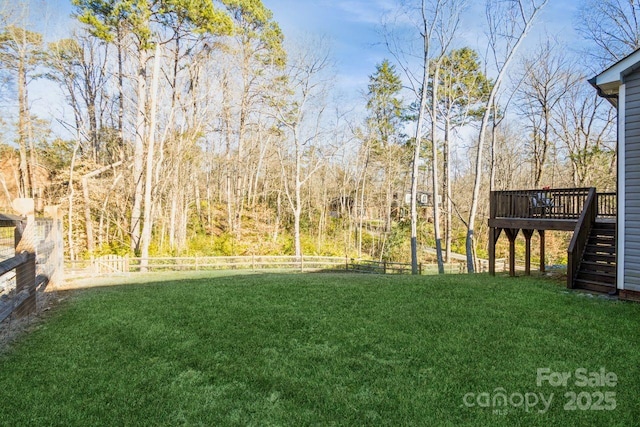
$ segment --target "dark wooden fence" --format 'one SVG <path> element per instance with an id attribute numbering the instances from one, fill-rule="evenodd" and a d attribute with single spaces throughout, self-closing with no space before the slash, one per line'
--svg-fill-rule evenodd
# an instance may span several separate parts
<path id="1" fill-rule="evenodd" d="M 354 272 L 363 273 L 390 274 L 412 274 L 412 268 L 411 264 L 405 263 L 365 260 L 356 260 L 352 259 L 347 265 L 347 270 Z M 421 262 L 418 266 L 418 274 L 422 274 L 422 265 Z"/>

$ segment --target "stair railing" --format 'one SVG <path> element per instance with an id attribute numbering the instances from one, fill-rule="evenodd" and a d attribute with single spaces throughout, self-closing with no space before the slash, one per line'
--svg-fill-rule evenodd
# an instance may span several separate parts
<path id="1" fill-rule="evenodd" d="M 582 212 L 578 220 L 574 230 L 573 236 L 569 245 L 567 253 L 568 257 L 567 272 L 567 288 L 574 288 L 575 279 L 577 275 L 578 269 L 586 247 L 591 229 L 596 219 L 598 210 L 596 189 L 592 187 L 589 190 Z"/>

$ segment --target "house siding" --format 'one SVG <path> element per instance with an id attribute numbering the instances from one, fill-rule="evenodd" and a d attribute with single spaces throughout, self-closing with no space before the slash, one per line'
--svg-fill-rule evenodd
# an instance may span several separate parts
<path id="1" fill-rule="evenodd" d="M 624 230 L 625 237 L 624 242 L 624 289 L 640 291 L 640 70 L 625 77 L 624 120 L 625 140 L 624 138 L 625 168 L 624 180 L 625 192 L 624 203 L 625 207 Z"/>

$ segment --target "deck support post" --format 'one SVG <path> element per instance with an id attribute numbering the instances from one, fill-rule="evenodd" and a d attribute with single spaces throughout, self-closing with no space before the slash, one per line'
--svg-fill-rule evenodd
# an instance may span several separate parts
<path id="1" fill-rule="evenodd" d="M 495 246 L 500 235 L 502 230 L 501 228 L 495 228 L 491 227 L 489 233 L 489 271 L 490 275 L 495 276 L 495 256 L 496 252 L 495 250 Z"/>
<path id="2" fill-rule="evenodd" d="M 545 272 L 545 230 L 538 230 L 539 235 L 540 239 L 540 272 Z"/>
<path id="3" fill-rule="evenodd" d="M 519 229 L 505 229 L 505 233 L 509 240 L 509 275 L 513 277 L 515 274 L 515 241 L 519 231 Z"/>
<path id="4" fill-rule="evenodd" d="M 529 276 L 531 273 L 531 238 L 535 230 L 527 229 L 523 229 L 523 234 L 525 238 L 525 275 Z"/>

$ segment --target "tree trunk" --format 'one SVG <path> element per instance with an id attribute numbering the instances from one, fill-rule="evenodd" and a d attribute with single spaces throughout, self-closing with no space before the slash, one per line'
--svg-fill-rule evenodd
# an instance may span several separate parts
<path id="1" fill-rule="evenodd" d="M 117 43 L 116 41 L 117 49 L 118 73 L 118 95 L 119 93 L 118 102 L 118 132 L 121 146 L 120 147 L 121 151 L 124 145 L 124 129 L 123 125 L 124 119 L 124 86 L 123 79 L 124 81 L 123 64 L 123 47 L 122 45 L 123 41 L 121 25 L 117 25 Z M 119 154 L 123 155 L 122 152 Z"/>
<path id="2" fill-rule="evenodd" d="M 144 193 L 144 213 L 141 240 L 141 253 L 140 272 L 146 272 L 148 263 L 149 251 L 149 247 L 151 242 L 153 221 L 152 214 L 152 209 L 153 175 L 153 164 L 154 160 L 156 121 L 158 89 L 158 85 L 160 70 L 160 45 L 156 44 L 152 81 L 149 119 L 148 136 L 148 144 Z"/>
<path id="3" fill-rule="evenodd" d="M 437 94 L 440 66 L 439 62 L 436 64 L 433 76 L 432 93 L 431 121 L 432 145 L 432 179 L 433 199 L 434 231 L 436 247 L 436 254 L 439 274 L 444 274 L 444 267 L 442 253 L 442 245 L 440 231 L 440 207 L 438 203 L 439 188 L 438 177 L 438 155 L 437 132 Z"/>
<path id="4" fill-rule="evenodd" d="M 95 250 L 95 244 L 93 230 L 93 224 L 91 215 L 90 204 L 90 198 L 88 184 L 88 179 L 86 175 L 81 180 L 82 185 L 84 206 L 85 226 L 87 245 L 87 250 L 89 254 L 93 254 Z"/>
<path id="5" fill-rule="evenodd" d="M 146 93 L 146 64 L 148 56 L 146 51 L 140 46 L 139 53 L 139 59 L 137 79 L 137 97 L 136 132 L 134 142 L 133 176 L 134 192 L 133 206 L 132 207 L 130 229 L 130 249 L 138 254 L 140 250 L 141 219 L 143 196 L 144 148 L 145 133 Z"/>
<path id="6" fill-rule="evenodd" d="M 445 127 L 444 145 L 443 149 L 444 183 L 445 204 L 446 208 L 445 229 L 445 246 L 446 250 L 445 255 L 445 260 L 447 263 L 451 262 L 452 228 L 452 198 L 450 157 L 451 153 L 450 144 L 450 126 L 451 126 L 449 118 L 446 118 Z"/>
<path id="7" fill-rule="evenodd" d="M 300 257 L 302 255 L 300 229 L 300 223 L 302 206 L 301 181 L 301 164 L 302 160 L 300 151 L 301 149 L 296 137 L 296 148 L 295 181 L 295 206 L 293 210 L 294 216 L 294 237 L 295 253 L 296 257 Z"/>
<path id="8" fill-rule="evenodd" d="M 496 176 L 495 167 L 495 157 L 497 138 L 496 131 L 497 133 L 497 106 L 495 101 L 492 106 L 493 112 L 493 116 L 492 137 L 490 147 L 490 176 L 489 183 L 490 191 L 495 191 L 495 174 Z"/>
<path id="9" fill-rule="evenodd" d="M 548 0 L 544 0 L 540 6 L 535 7 L 528 19 L 524 17 L 525 21 L 524 26 L 515 43 L 508 52 L 504 61 L 501 66 L 485 106 L 486 106 L 483 116 L 479 133 L 476 157 L 475 174 L 466 240 L 467 269 L 470 274 L 475 272 L 473 248 L 474 246 L 474 230 L 479 201 L 482 177 L 483 157 L 486 134 L 491 108 L 494 102 L 500 84 L 515 54 L 518 50 L 530 28 L 535 17 L 542 7 L 546 4 Z"/>
<path id="10" fill-rule="evenodd" d="M 20 182 L 19 191 L 20 197 L 31 197 L 31 182 L 27 154 L 27 141 L 28 133 L 27 128 L 29 117 L 29 113 L 27 101 L 26 72 L 24 61 L 26 60 L 21 56 L 18 63 L 18 80 L 17 84 L 19 109 L 18 126 L 18 134 L 20 161 L 19 165 L 20 177 Z"/>
<path id="11" fill-rule="evenodd" d="M 429 50 L 429 41 L 427 36 L 424 36 L 423 76 L 421 84 L 422 88 L 415 134 L 415 146 L 412 167 L 411 196 L 411 256 L 412 274 L 416 275 L 419 273 L 418 266 L 417 223 L 417 197 L 419 173 L 419 165 L 422 134 L 422 130 L 424 123 L 424 118 L 427 101 L 427 94 L 430 58 L 428 54 Z"/>

